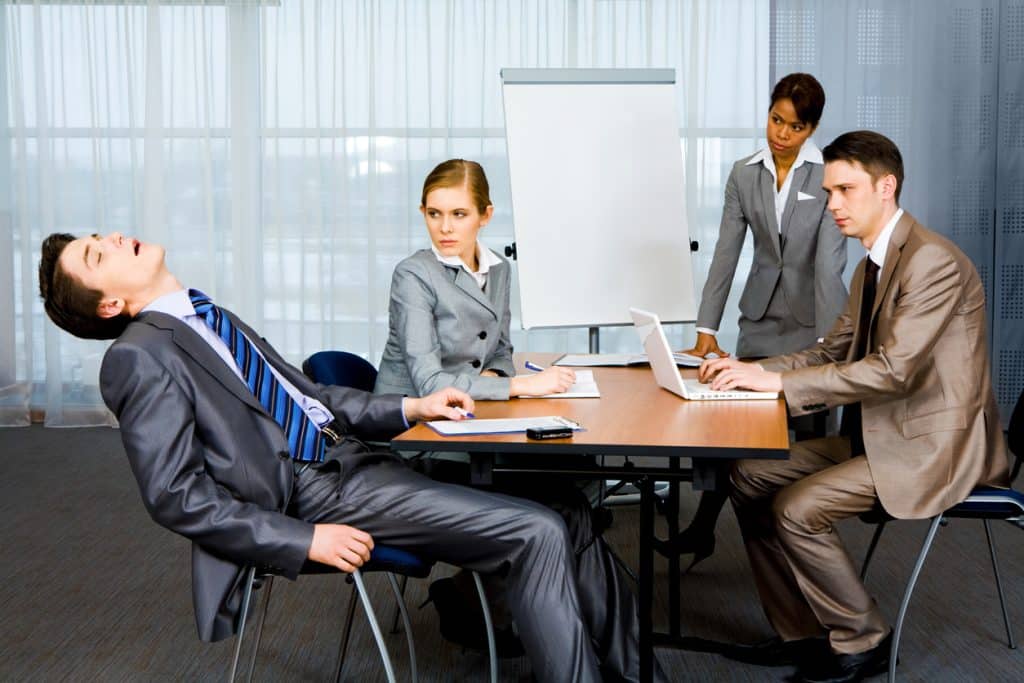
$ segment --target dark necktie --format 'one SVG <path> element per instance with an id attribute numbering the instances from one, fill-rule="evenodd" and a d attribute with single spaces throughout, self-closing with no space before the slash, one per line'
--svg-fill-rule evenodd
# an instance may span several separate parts
<path id="1" fill-rule="evenodd" d="M 243 376 L 245 383 L 267 412 L 282 428 L 287 438 L 292 459 L 305 462 L 320 462 L 324 460 L 325 443 L 319 427 L 312 422 L 299 405 L 276 379 L 265 360 L 252 343 L 210 299 L 206 294 L 190 288 L 189 296 L 196 312 L 226 344 Z"/>
<path id="2" fill-rule="evenodd" d="M 866 259 L 858 328 L 860 336 L 857 344 L 856 353 L 852 360 L 857 361 L 867 356 L 869 330 L 874 301 L 877 289 L 877 275 L 880 267 L 867 255 Z M 860 402 L 846 406 L 844 410 L 844 431 L 849 434 L 851 443 L 851 454 L 855 456 L 866 453 L 863 438 L 863 429 Z"/>

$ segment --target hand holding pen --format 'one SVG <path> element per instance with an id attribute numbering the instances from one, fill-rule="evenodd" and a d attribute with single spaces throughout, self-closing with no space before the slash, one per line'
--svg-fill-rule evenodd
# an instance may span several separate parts
<path id="1" fill-rule="evenodd" d="M 510 381 L 510 396 L 541 396 L 549 394 L 564 393 L 574 384 L 576 379 L 575 372 L 569 368 L 553 366 L 546 369 L 530 361 L 526 361 L 524 365 L 532 374 L 515 376 Z"/>

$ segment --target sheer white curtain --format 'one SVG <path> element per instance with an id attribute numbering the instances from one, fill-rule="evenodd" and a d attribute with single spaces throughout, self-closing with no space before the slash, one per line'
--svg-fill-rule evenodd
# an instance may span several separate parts
<path id="1" fill-rule="evenodd" d="M 496 251 L 513 239 L 498 71 L 504 67 L 673 67 L 677 70 L 681 138 L 691 236 L 702 244 L 694 268 L 699 292 L 710 260 L 729 165 L 760 145 L 768 92 L 768 0 L 525 0 L 505 2 L 438 0 L 306 0 L 203 2 L 46 3 L 0 2 L 0 248 L 0 387 L 0 424 L 25 424 L 31 409 L 44 410 L 49 425 L 111 424 L 98 396 L 97 375 L 105 344 L 74 339 L 44 320 L 35 282 L 39 242 L 50 232 L 120 231 L 167 245 L 169 267 L 188 285 L 202 288 L 251 323 L 294 362 L 321 348 L 344 348 L 377 361 L 386 338 L 388 284 L 398 260 L 429 243 L 417 209 L 422 179 L 433 165 L 453 155 L 476 159 L 488 170 L 497 215 L 482 237 Z M 520 349 L 585 350 L 585 330 L 520 332 L 513 320 L 513 340 Z M 604 330 L 603 349 L 636 347 L 630 329 Z M 692 331 L 675 330 L 676 344 L 692 338 Z"/>

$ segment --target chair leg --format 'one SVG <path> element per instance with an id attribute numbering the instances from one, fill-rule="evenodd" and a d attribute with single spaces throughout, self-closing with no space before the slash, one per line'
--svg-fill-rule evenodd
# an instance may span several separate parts
<path id="1" fill-rule="evenodd" d="M 1007 644 L 1010 649 L 1016 649 L 1016 645 L 1006 605 L 1005 598 L 1000 576 L 995 545 L 991 530 L 990 520 L 984 519 L 984 524 L 997 590 L 1007 636 Z"/>
<path id="2" fill-rule="evenodd" d="M 478 572 L 474 571 L 472 573 L 484 618 L 487 633 L 490 670 L 490 679 L 491 683 L 497 683 L 498 677 L 498 668 L 494 628 L 488 602 L 481 578 Z"/>
<path id="3" fill-rule="evenodd" d="M 415 649 L 413 632 L 410 619 L 402 590 L 399 586 L 399 582 L 395 577 L 393 573 L 387 572 L 386 574 L 397 604 L 398 614 L 401 615 L 406 636 L 409 654 L 412 683 L 418 683 L 417 661 Z M 408 578 L 403 575 L 403 579 Z"/>
<path id="4" fill-rule="evenodd" d="M 888 676 L 889 683 L 895 683 L 895 672 L 898 656 L 899 642 L 905 617 L 912 593 L 918 579 L 928 552 L 943 518 L 941 514 L 933 518 L 925 539 L 904 593 L 894 630 L 891 648 Z"/>
<path id="5" fill-rule="evenodd" d="M 269 609 L 271 591 L 274 579 L 273 575 L 268 575 L 263 599 L 261 616 L 257 626 L 255 641 L 252 649 L 246 682 L 251 683 L 254 673 L 257 656 L 260 647 L 263 630 Z"/>
<path id="6" fill-rule="evenodd" d="M 862 583 L 866 578 L 866 573 L 871 559 L 876 549 L 878 543 L 886 525 L 887 521 L 880 521 L 877 525 L 871 540 L 863 562 L 860 576 Z"/>
<path id="7" fill-rule="evenodd" d="M 229 675 L 229 683 L 234 683 L 235 676 L 240 655 L 246 621 L 248 613 L 255 577 L 255 566 L 248 568 L 244 581 L 245 585 L 239 619 L 239 624 L 233 657 Z"/>
<path id="8" fill-rule="evenodd" d="M 398 601 L 393 615 L 392 624 L 390 631 L 391 634 L 397 634 L 398 630 L 398 625 L 401 614 L 399 603 L 404 603 L 404 594 L 407 586 L 408 576 L 402 575 L 399 581 L 399 588 L 400 586 Z"/>
<path id="9" fill-rule="evenodd" d="M 393 666 L 388 652 L 386 644 L 364 584 L 362 576 L 358 569 L 351 574 L 355 582 L 358 594 L 361 601 L 375 639 L 384 665 L 388 683 L 396 683 L 396 678 L 393 670 Z"/>
<path id="10" fill-rule="evenodd" d="M 339 654 L 336 666 L 335 679 L 336 683 L 341 683 L 342 679 L 342 672 L 347 651 L 357 601 L 355 584 L 353 584 L 346 613 L 346 616 L 342 632 L 342 640 L 339 649 Z"/>

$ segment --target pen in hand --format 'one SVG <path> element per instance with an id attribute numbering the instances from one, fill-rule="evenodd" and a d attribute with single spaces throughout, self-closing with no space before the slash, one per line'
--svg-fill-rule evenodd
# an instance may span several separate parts
<path id="1" fill-rule="evenodd" d="M 455 410 L 464 417 L 470 419 L 476 418 L 474 414 L 467 411 L 463 408 L 459 406 L 454 406 Z"/>
<path id="2" fill-rule="evenodd" d="M 528 360 L 524 362 L 524 367 L 528 370 L 535 372 L 543 372 L 544 368 Z"/>

